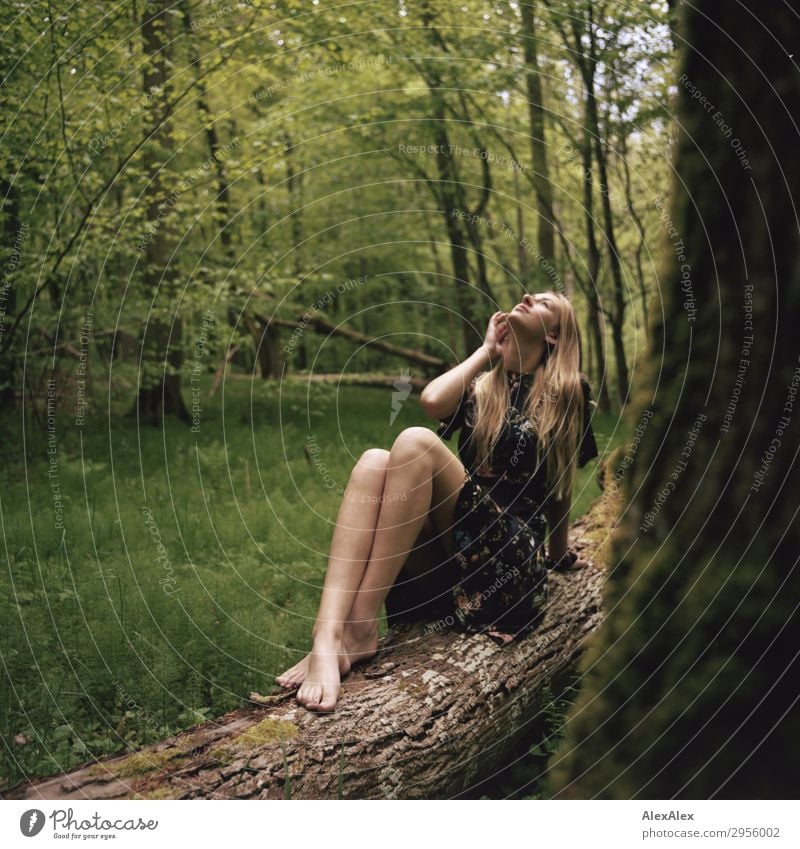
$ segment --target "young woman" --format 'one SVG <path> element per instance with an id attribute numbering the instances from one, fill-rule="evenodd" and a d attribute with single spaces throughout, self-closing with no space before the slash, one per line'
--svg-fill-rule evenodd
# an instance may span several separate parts
<path id="1" fill-rule="evenodd" d="M 442 423 L 436 435 L 426 427 L 408 427 L 397 436 L 390 450 L 370 449 L 363 453 L 352 471 L 337 518 L 320 606 L 312 632 L 313 648 L 305 658 L 275 679 L 284 688 L 299 686 L 297 701 L 313 711 L 333 711 L 338 698 L 341 678 L 357 663 L 376 654 L 379 614 L 394 585 L 392 608 L 449 611 L 442 621 L 505 643 L 530 631 L 541 619 L 547 599 L 547 568 L 575 568 L 576 555 L 567 551 L 567 530 L 575 468 L 598 454 L 589 419 L 592 403 L 589 383 L 579 370 L 579 332 L 570 301 L 558 292 L 527 294 L 509 313 L 497 312 L 491 317 L 483 344 L 465 361 L 427 384 L 420 399 L 425 412 Z M 458 459 L 439 438 L 449 439 L 460 428 Z M 544 557 L 544 537 L 549 523 L 548 558 Z"/>

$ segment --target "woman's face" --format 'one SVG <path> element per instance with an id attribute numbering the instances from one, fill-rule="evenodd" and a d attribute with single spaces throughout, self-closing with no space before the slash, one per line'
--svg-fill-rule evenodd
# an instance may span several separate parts
<path id="1" fill-rule="evenodd" d="M 557 299 L 548 292 L 533 294 L 525 294 L 522 299 L 507 315 L 510 327 L 519 338 L 546 339 L 552 342 L 556 341 L 559 325 L 559 315 L 560 311 Z"/>

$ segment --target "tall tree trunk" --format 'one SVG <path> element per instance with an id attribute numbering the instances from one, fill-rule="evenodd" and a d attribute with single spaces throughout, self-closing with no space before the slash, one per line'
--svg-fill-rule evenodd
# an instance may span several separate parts
<path id="1" fill-rule="evenodd" d="M 224 152 L 221 148 L 215 120 L 209 104 L 207 88 L 204 80 L 203 61 L 194 44 L 195 32 L 193 28 L 191 10 L 185 1 L 180 4 L 184 27 L 190 47 L 196 79 L 196 104 L 203 127 L 209 155 L 209 162 L 213 164 L 217 187 L 217 192 L 214 202 L 212 219 L 219 229 L 219 239 L 222 250 L 223 260 L 230 273 L 229 281 L 235 280 L 234 269 L 237 262 L 230 228 L 231 220 L 230 185 L 224 160 Z M 227 320 L 233 334 L 240 318 L 236 308 L 231 307 L 227 308 Z M 256 348 L 263 368 L 263 355 L 260 345 L 260 337 L 256 337 Z M 245 324 L 251 332 L 256 323 L 246 317 Z M 202 279 L 207 276 L 200 269 L 197 275 Z M 246 358 L 238 351 L 240 362 L 246 362 Z"/>
<path id="2" fill-rule="evenodd" d="M 22 227 L 19 209 L 19 193 L 15 184 L 3 178 L 0 182 L 0 201 L 2 205 L 3 229 L 3 250 L 0 258 L 2 273 L 0 280 L 0 352 L 0 405 L 6 410 L 15 402 L 17 375 L 13 364 L 12 341 L 8 338 L 16 311 L 18 278 L 18 267 L 21 260 L 22 246 L 27 228 Z"/>
<path id="3" fill-rule="evenodd" d="M 303 240 L 303 178 L 302 167 L 298 167 L 296 160 L 296 148 L 292 137 L 288 132 L 284 132 L 283 138 L 287 178 L 286 185 L 289 200 L 293 274 L 299 287 L 303 271 L 301 244 Z M 267 345 L 274 350 L 281 360 L 273 359 L 270 373 L 279 377 L 288 366 L 288 361 L 284 364 L 277 334 L 277 328 L 270 323 L 266 329 Z M 305 335 L 302 334 L 297 345 L 298 365 L 301 370 L 307 369 L 308 357 Z M 262 367 L 262 378 L 270 375 L 265 374 Z"/>
<path id="4" fill-rule="evenodd" d="M 595 87 L 595 80 L 597 63 L 596 44 L 592 7 L 591 2 L 587 6 L 587 32 L 589 43 L 589 56 L 580 64 L 584 71 L 587 128 L 591 138 L 597 170 L 608 260 L 612 283 L 611 309 L 606 313 L 610 318 L 615 357 L 618 401 L 621 408 L 627 405 L 630 387 L 630 382 L 623 336 L 626 305 L 625 298 L 625 289 L 610 200 L 606 151 L 602 140 Z"/>
<path id="5" fill-rule="evenodd" d="M 595 338 L 593 333 L 588 333 L 585 335 L 586 343 L 585 348 L 586 356 L 581 367 L 586 374 L 593 375 L 598 374 L 600 370 L 596 369 L 595 343 Z"/>
<path id="6" fill-rule="evenodd" d="M 752 799 L 793 798 L 800 745 L 800 656 L 796 648 L 800 625 L 800 535 L 796 499 L 800 484 L 796 447 L 800 441 L 800 341 L 796 327 L 800 306 L 800 254 L 796 194 L 800 179 L 796 117 L 800 112 L 796 60 L 764 33 L 780 33 L 782 45 L 800 45 L 800 19 L 781 5 L 746 0 L 740 15 L 711 0 L 682 5 L 686 42 L 677 89 L 677 128 L 671 219 L 686 247 L 683 261 L 665 247 L 660 301 L 652 316 L 652 343 L 628 420 L 635 427 L 645 410 L 653 413 L 622 483 L 625 506 L 614 534 L 606 601 L 609 615 L 587 659 L 584 687 L 569 724 L 551 795 L 561 798 Z M 715 108 L 709 113 L 691 94 L 699 90 Z M 684 306 L 690 297 L 696 308 L 694 316 Z"/>
<path id="7" fill-rule="evenodd" d="M 470 209 L 464 184 L 461 180 L 456 160 L 451 155 L 449 161 L 449 169 L 453 179 L 452 183 L 457 201 L 457 208 L 467 213 L 463 218 L 464 230 L 472 248 L 476 266 L 476 280 L 478 289 L 485 297 L 487 303 L 497 303 L 488 280 L 488 273 L 483 243 L 482 231 L 477 222 L 483 215 L 492 195 L 491 168 L 487 151 L 475 128 L 466 99 L 462 95 L 459 99 L 461 110 L 458 119 L 469 125 L 475 149 L 481 153 L 480 164 L 482 179 L 481 192 L 475 205 Z M 444 121 L 440 129 L 445 130 Z"/>
<path id="8" fill-rule="evenodd" d="M 647 244 L 647 239 L 644 224 L 636 209 L 629 164 L 628 163 L 627 132 L 624 128 L 620 134 L 620 140 L 619 144 L 626 204 L 626 208 L 636 229 L 638 236 L 638 241 L 634 254 L 634 266 L 641 304 L 641 317 L 646 317 L 648 310 L 648 302 L 646 284 L 642 261 L 642 254 Z M 649 331 L 649 324 L 646 320 L 641 322 L 646 335 Z"/>
<path id="9" fill-rule="evenodd" d="M 522 284 L 527 287 L 528 283 L 528 275 L 529 269 L 527 252 L 525 248 L 526 243 L 525 228 L 524 207 L 521 198 L 518 170 L 514 167 L 512 175 L 515 204 L 517 243 L 517 258 L 518 270 L 517 275 Z"/>
<path id="10" fill-rule="evenodd" d="M 526 68 L 526 78 L 532 154 L 533 180 L 538 212 L 537 242 L 541 262 L 555 263 L 555 248 L 552 186 L 549 177 L 545 131 L 545 115 L 543 103 L 541 79 L 538 64 L 537 40 L 533 6 L 527 3 L 521 3 L 520 8 L 521 13 L 523 50 Z"/>
<path id="11" fill-rule="evenodd" d="M 481 342 L 476 337 L 475 328 L 480 327 L 474 302 L 474 297 L 469 284 L 470 277 L 466 245 L 467 237 L 461 218 L 464 213 L 458 202 L 455 187 L 457 179 L 445 123 L 446 112 L 442 93 L 435 87 L 430 90 L 433 108 L 434 136 L 437 147 L 436 162 L 439 179 L 438 192 L 442 213 L 449 242 L 458 308 L 460 313 L 464 349 L 462 354 L 466 356 Z"/>
<path id="12" fill-rule="evenodd" d="M 592 171 L 591 136 L 586 121 L 580 146 L 583 178 L 583 200 L 586 243 L 587 269 L 589 280 L 585 290 L 587 305 L 587 322 L 592 341 L 596 372 L 595 395 L 600 412 L 610 412 L 611 407 L 608 389 L 606 354 L 604 330 L 601 321 L 603 317 L 598 286 L 601 256 L 595 233 L 594 198 Z"/>
<path id="13" fill-rule="evenodd" d="M 293 272 L 299 280 L 302 273 L 302 258 L 300 253 L 303 236 L 303 221 L 302 217 L 303 201 L 303 177 L 302 168 L 298 168 L 295 162 L 296 155 L 294 142 L 291 136 L 288 132 L 284 134 L 284 147 L 286 160 L 287 188 L 291 212 L 290 216 Z"/>
<path id="14" fill-rule="evenodd" d="M 142 87 L 150 102 L 144 132 L 149 137 L 144 146 L 143 158 L 147 181 L 145 196 L 148 231 L 144 239 L 144 291 L 153 303 L 152 317 L 142 335 L 142 368 L 138 397 L 133 412 L 143 424 L 161 425 L 164 415 L 175 415 L 187 422 L 190 418 L 181 394 L 181 368 L 183 363 L 181 318 L 176 314 L 169 314 L 177 300 L 175 247 L 177 242 L 174 205 L 178 199 L 176 192 L 168 196 L 162 171 L 175 149 L 171 128 L 169 70 L 172 34 L 172 20 L 165 0 L 144 0 L 141 29 L 145 58 Z"/>
<path id="15" fill-rule="evenodd" d="M 456 325 L 456 317 L 452 309 L 446 308 L 445 312 L 447 324 L 447 329 L 448 335 L 447 342 L 450 351 L 458 351 L 458 328 Z M 446 278 L 443 264 L 440 258 L 436 241 L 430 238 L 429 243 L 431 248 L 436 276 L 437 285 Z"/>
<path id="16" fill-rule="evenodd" d="M 421 70 L 430 95 L 432 132 L 437 149 L 436 162 L 438 181 L 428 180 L 428 186 L 436 198 L 443 218 L 449 242 L 454 279 L 457 308 L 459 312 L 464 350 L 460 353 L 466 356 L 480 343 L 475 330 L 481 328 L 474 295 L 469 284 L 470 276 L 467 248 L 468 235 L 462 217 L 466 211 L 458 199 L 463 196 L 463 190 L 459 192 L 460 182 L 447 131 L 447 113 L 443 83 L 436 60 L 423 64 Z M 434 24 L 437 16 L 426 0 L 420 2 L 420 17 L 432 49 L 436 53 L 445 55 L 449 52 L 446 44 Z"/>
<path id="17" fill-rule="evenodd" d="M 193 63 L 195 70 L 197 91 L 196 100 L 199 115 L 203 125 L 210 160 L 213 164 L 217 185 L 217 193 L 214 204 L 216 222 L 220 229 L 219 236 L 225 258 L 232 265 L 236 259 L 229 227 L 231 217 L 230 204 L 230 185 L 225 168 L 224 155 L 221 151 L 216 125 L 208 100 L 207 88 L 203 78 L 203 66 L 202 59 L 194 45 L 194 33 L 191 13 L 186 1 L 182 0 L 181 9 L 185 31 L 191 48 Z"/>

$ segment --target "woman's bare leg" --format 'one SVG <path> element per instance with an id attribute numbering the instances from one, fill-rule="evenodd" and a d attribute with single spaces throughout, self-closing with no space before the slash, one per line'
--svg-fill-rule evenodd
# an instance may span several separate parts
<path id="1" fill-rule="evenodd" d="M 381 449 L 369 449 L 363 453 L 352 470 L 338 513 L 330 550 L 327 570 L 319 609 L 312 636 L 320 630 L 321 620 L 326 617 L 337 617 L 345 622 L 349 619 L 349 612 L 369 558 L 380 508 L 380 497 L 384 489 L 389 452 Z M 289 688 L 302 682 L 307 674 L 310 654 L 275 679 L 280 685 Z M 342 676 L 349 671 L 350 659 L 343 652 L 338 659 Z"/>
<path id="2" fill-rule="evenodd" d="M 410 607 L 414 607 L 417 599 L 424 602 L 446 591 L 447 585 L 440 569 L 449 557 L 442 543 L 442 536 L 435 528 L 429 516 L 395 583 L 408 583 L 408 588 L 402 587 L 400 591 Z M 377 654 L 377 621 L 353 621 L 352 613 L 345 624 L 343 641 L 345 655 L 340 657 L 339 667 L 341 676 L 345 676 L 354 664 L 370 658 Z M 300 661 L 274 680 L 284 688 L 291 689 L 300 685 L 307 675 L 311 652 L 308 652 Z M 383 451 L 388 466 L 389 451 Z M 375 496 L 376 503 L 380 498 L 382 494 Z M 364 577 L 358 589 L 364 586 Z M 381 449 L 372 449 L 375 453 Z"/>
<path id="3" fill-rule="evenodd" d="M 442 535 L 438 533 L 429 516 L 393 587 L 399 583 L 398 591 L 410 611 L 449 590 L 449 581 L 441 571 L 449 557 L 442 543 Z M 376 621 L 353 621 L 352 608 L 351 617 L 345 624 L 343 641 L 345 654 L 340 657 L 340 673 L 343 678 L 357 662 L 369 659 L 376 654 L 378 629 Z M 308 652 L 300 661 L 275 679 L 283 688 L 291 689 L 300 685 L 307 675 L 311 652 Z M 360 586 L 364 586 L 364 577 Z M 388 594 L 385 602 L 388 606 Z"/>
<path id="4" fill-rule="evenodd" d="M 452 613 L 452 591 L 455 574 L 449 563 L 451 556 L 447 553 L 443 540 L 446 536 L 439 533 L 429 515 L 421 533 L 384 601 L 388 621 L 390 625 L 408 619 L 413 620 L 439 618 L 445 618 Z M 359 623 L 350 621 L 347 628 L 367 630 L 366 623 Z M 366 574 L 361 586 L 365 586 Z"/>
<path id="5" fill-rule="evenodd" d="M 350 592 L 347 610 L 341 592 L 324 592 L 314 631 L 314 642 L 305 679 L 296 699 L 310 709 L 328 711 L 335 707 L 340 687 L 340 669 L 338 659 L 342 653 L 345 623 L 349 617 L 352 625 L 377 636 L 377 616 L 387 594 L 420 534 L 429 514 L 443 537 L 448 554 L 452 552 L 452 523 L 455 500 L 464 480 L 464 467 L 433 432 L 424 427 L 411 427 L 398 434 L 392 448 L 369 561 L 359 575 L 358 591 L 353 600 L 353 575 L 346 585 Z M 330 586 L 341 587 L 335 579 Z"/>
<path id="6" fill-rule="evenodd" d="M 436 574 L 437 567 L 453 554 L 453 530 L 455 501 L 464 482 L 464 465 L 437 439 L 433 442 L 421 434 L 409 434 L 409 440 L 420 439 L 416 447 L 410 446 L 411 453 L 431 450 L 435 466 L 431 480 L 431 498 L 414 551 L 403 556 L 402 550 L 398 552 L 390 535 L 381 531 L 383 513 L 379 518 L 379 524 L 368 565 L 351 609 L 349 627 L 363 634 L 377 633 L 377 617 L 388 594 L 399 575 L 417 581 L 417 587 L 429 590 L 436 588 L 441 591 L 443 580 L 441 574 Z M 391 485 L 387 474 L 387 491 Z M 429 601 L 427 597 L 419 601 Z"/>

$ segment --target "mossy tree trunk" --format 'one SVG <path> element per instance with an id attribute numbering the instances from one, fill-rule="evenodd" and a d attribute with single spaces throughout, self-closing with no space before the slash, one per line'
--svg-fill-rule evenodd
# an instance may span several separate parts
<path id="1" fill-rule="evenodd" d="M 563 757 L 556 765 L 551 794 L 557 798 L 792 798 L 796 793 L 795 775 L 800 737 L 800 665 L 797 654 L 800 532 L 797 519 L 800 358 L 800 249 L 796 195 L 800 180 L 797 117 L 800 113 L 797 58 L 789 55 L 800 42 L 800 19 L 784 5 L 744 2 L 733 15 L 723 4 L 703 0 L 682 6 L 684 46 L 676 82 L 678 139 L 670 216 L 676 232 L 666 239 L 660 302 L 651 306 L 652 346 L 628 420 L 635 425 L 652 412 L 633 463 L 623 478 L 625 505 L 614 540 L 606 596 L 607 618 L 585 660 L 585 684 L 568 725 Z"/>

